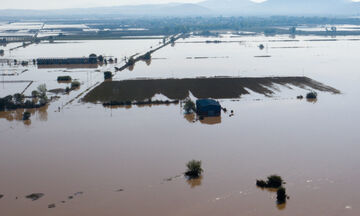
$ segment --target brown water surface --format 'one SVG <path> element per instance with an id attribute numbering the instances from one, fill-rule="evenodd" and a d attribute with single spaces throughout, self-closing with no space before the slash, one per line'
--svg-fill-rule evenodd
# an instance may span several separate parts
<path id="1" fill-rule="evenodd" d="M 35 80 L 34 88 L 44 81 L 52 88 L 64 88 L 67 84 L 56 83 L 56 76 L 70 73 L 83 84 L 81 88 L 53 102 L 43 111 L 35 111 L 32 115 L 30 124 L 24 124 L 19 118 L 21 110 L 0 114 L 0 194 L 5 195 L 0 200 L 0 215 L 75 216 L 123 215 L 130 216 L 147 215 L 151 216 L 168 215 L 176 216 L 191 215 L 238 215 L 259 216 L 296 215 L 356 216 L 360 214 L 360 188 L 356 186 L 360 179 L 360 136 L 358 124 L 360 120 L 359 87 L 360 76 L 357 65 L 360 47 L 360 41 L 306 41 L 306 36 L 294 42 L 269 41 L 284 38 L 247 37 L 234 49 L 234 44 L 198 44 L 184 43 L 163 49 L 154 55 L 169 58 L 164 60 L 153 60 L 150 66 L 140 61 L 131 72 L 116 73 L 115 80 L 142 78 L 194 78 L 198 76 L 240 76 L 246 77 L 283 76 L 302 76 L 302 68 L 307 77 L 340 90 L 341 94 L 318 91 L 318 99 L 316 103 L 296 99 L 297 95 L 306 93 L 313 88 L 284 87 L 275 85 L 271 87 L 275 93 L 272 97 L 264 97 L 249 90 L 249 95 L 231 99 L 219 98 L 221 105 L 234 112 L 234 116 L 223 113 L 220 119 L 206 119 L 194 122 L 196 116 L 185 116 L 180 104 L 111 109 L 98 104 L 81 102 L 83 97 L 103 80 L 103 74 L 95 71 L 77 70 L 66 72 L 55 70 L 43 70 L 34 78 L 35 68 L 30 69 L 34 72 L 20 74 L 15 80 Z M 256 179 L 263 179 L 272 174 L 279 174 L 284 178 L 289 199 L 282 207 L 276 204 L 276 193 L 260 189 L 255 186 Z M 189 181 L 181 175 L 186 170 L 185 163 L 193 159 L 202 160 L 204 173 L 201 179 Z M 260 51 L 257 47 L 259 42 L 274 46 L 308 46 L 313 48 L 295 49 L 271 49 Z M 229 56 L 229 58 L 205 59 L 186 59 L 187 56 Z M 44 193 L 43 197 L 34 202 L 24 197 L 33 193 Z M 256 58 L 252 56 L 267 54 L 272 58 Z M 45 49 L 40 43 L 38 52 L 43 53 Z M 56 208 L 48 208 L 48 204 L 55 204 Z M 207 40 L 193 38 L 187 40 Z M 0 91 L 8 91 L 5 86 Z M 95 42 L 100 48 L 101 42 Z"/>

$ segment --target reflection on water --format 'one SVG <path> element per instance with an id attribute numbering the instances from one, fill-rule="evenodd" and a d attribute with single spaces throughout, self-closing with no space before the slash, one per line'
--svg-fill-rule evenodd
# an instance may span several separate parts
<path id="1" fill-rule="evenodd" d="M 25 120 L 24 123 L 24 125 L 29 126 L 31 125 L 31 120 Z"/>
<path id="2" fill-rule="evenodd" d="M 152 59 L 148 59 L 150 60 L 146 60 L 145 62 L 147 66 L 150 66 L 152 62 Z"/>
<path id="3" fill-rule="evenodd" d="M 221 122 L 221 116 L 211 117 L 209 117 L 199 116 L 194 113 L 190 113 L 188 114 L 184 114 L 184 118 L 190 123 L 196 123 L 194 122 L 198 121 L 202 124 L 213 125 L 222 123 Z"/>
<path id="4" fill-rule="evenodd" d="M 285 203 L 279 204 L 277 204 L 277 208 L 280 210 L 284 210 L 286 207 L 286 201 Z"/>
<path id="5" fill-rule="evenodd" d="M 312 103 L 316 104 L 314 103 L 317 103 L 318 99 L 317 101 L 317 98 L 313 99 L 305 99 L 309 102 Z"/>
<path id="6" fill-rule="evenodd" d="M 200 122 L 203 124 L 213 125 L 218 124 L 222 123 L 221 122 L 221 116 L 218 116 L 214 117 L 204 117 L 200 118 Z"/>
<path id="7" fill-rule="evenodd" d="M 19 109 L 8 111 L 1 111 L 0 114 L 0 119 L 5 119 L 10 122 L 15 121 L 23 121 L 25 125 L 30 125 L 31 123 L 31 119 L 35 117 L 36 117 L 37 120 L 42 121 L 47 121 L 48 119 L 48 115 L 47 108 L 48 110 L 48 105 L 47 105 L 40 108 L 34 109 Z M 23 113 L 26 112 L 26 111 L 32 114 L 31 115 L 30 120 L 24 121 L 23 120 Z"/>
<path id="8" fill-rule="evenodd" d="M 196 121 L 196 115 L 194 113 L 190 113 L 188 114 L 184 114 L 184 118 L 189 122 L 191 123 L 195 123 Z"/>
<path id="9" fill-rule="evenodd" d="M 128 67 L 129 72 L 130 71 L 133 71 L 135 67 L 135 64 L 131 65 Z"/>
<path id="10" fill-rule="evenodd" d="M 201 186 L 203 178 L 203 176 L 198 177 L 200 178 L 195 178 L 187 179 L 187 183 L 189 184 L 191 188 L 195 188 L 196 187 Z"/>

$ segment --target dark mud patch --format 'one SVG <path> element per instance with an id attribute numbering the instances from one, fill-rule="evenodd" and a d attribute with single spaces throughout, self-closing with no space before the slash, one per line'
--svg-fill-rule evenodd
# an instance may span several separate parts
<path id="1" fill-rule="evenodd" d="M 29 195 L 28 195 L 24 198 L 31 199 L 33 201 L 35 201 L 43 197 L 45 195 L 42 193 L 34 193 Z"/>
<path id="2" fill-rule="evenodd" d="M 161 94 L 172 100 L 183 100 L 187 98 L 190 91 L 196 98 L 230 99 L 239 98 L 243 95 L 250 94 L 248 90 L 271 97 L 275 90 L 271 88 L 276 84 L 284 86 L 291 85 L 304 89 L 310 89 L 337 94 L 341 91 L 306 77 L 270 77 L 248 78 L 218 77 L 215 78 L 171 79 L 163 79 L 153 80 L 149 79 L 141 80 L 134 80 L 116 81 L 104 82 L 89 92 L 83 99 L 84 102 L 89 102 L 96 103 L 101 102 L 103 103 L 111 101 L 148 101 L 157 94 Z"/>
<path id="3" fill-rule="evenodd" d="M 103 106 L 127 106 L 136 105 L 140 107 L 144 106 L 159 105 L 163 105 L 178 104 L 179 102 L 179 100 L 175 100 L 171 101 L 167 100 L 163 101 L 159 100 L 151 101 L 153 100 L 150 100 L 146 101 L 134 101 L 136 102 L 128 101 L 112 101 L 104 103 L 103 102 Z"/>
<path id="4" fill-rule="evenodd" d="M 0 194 L 0 198 L 1 200 L 4 196 L 5 195 Z"/>
<path id="5" fill-rule="evenodd" d="M 50 208 L 55 208 L 57 206 L 54 204 L 50 204 L 49 203 L 48 208 L 52 209 Z"/>

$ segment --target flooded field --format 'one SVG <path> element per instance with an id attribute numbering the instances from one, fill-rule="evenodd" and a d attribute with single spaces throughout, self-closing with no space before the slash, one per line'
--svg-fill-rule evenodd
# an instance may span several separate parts
<path id="1" fill-rule="evenodd" d="M 134 67 L 120 72 L 114 72 L 115 63 L 94 68 L 55 68 L 39 69 L 32 64 L 26 67 L 3 64 L 0 68 L 1 74 L 8 74 L 0 77 L 0 97 L 24 91 L 27 96 L 40 84 L 46 83 L 48 90 L 66 88 L 70 83 L 57 83 L 57 76 L 68 75 L 80 82 L 82 86 L 68 94 L 60 93 L 45 108 L 29 110 L 32 115 L 30 121 L 22 121 L 23 110 L 0 112 L 0 201 L 1 212 L 5 215 L 86 215 L 90 216 L 107 215 L 209 215 L 301 215 L 354 216 L 360 214 L 360 189 L 356 185 L 360 178 L 359 136 L 357 124 L 360 120 L 358 96 L 360 92 L 357 62 L 360 45 L 359 37 L 352 36 L 332 38 L 305 36 L 294 38 L 282 36 L 249 36 L 237 37 L 227 34 L 220 38 L 192 37 L 180 40 L 152 54 L 151 62 L 138 61 Z M 159 44 L 160 39 L 146 40 L 69 41 L 51 44 L 46 42 L 7 52 L 2 58 L 32 59 L 39 57 L 68 57 L 87 56 L 92 53 L 117 57 L 121 66 L 123 57 L 144 52 Z M 228 109 L 220 117 L 200 119 L 195 115 L 184 114 L 182 103 L 165 105 L 121 106 L 104 107 L 101 103 L 110 100 L 183 99 L 188 96 L 193 99 L 204 96 L 218 99 L 222 107 Z M 272 174 L 282 175 L 290 198 L 285 205 L 276 205 L 276 193 L 256 187 L 256 181 Z M 186 170 L 185 164 L 191 159 L 202 160 L 204 174 L 200 179 L 188 180 L 182 175 Z M 297 95 L 304 95 L 314 89 L 318 94 L 318 100 L 297 99 Z M 104 71 L 113 71 L 113 80 L 104 82 Z M 44 194 L 34 201 L 25 197 L 32 194 Z M 245 80 L 257 80 L 251 86 Z M 225 41 L 211 44 L 209 40 Z M 26 81 L 33 82 L 28 89 Z M 49 97 L 57 95 L 49 92 Z"/>

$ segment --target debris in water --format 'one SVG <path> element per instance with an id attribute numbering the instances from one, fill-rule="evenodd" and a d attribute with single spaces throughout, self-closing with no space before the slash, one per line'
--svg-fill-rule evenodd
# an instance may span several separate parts
<path id="1" fill-rule="evenodd" d="M 34 193 L 26 196 L 27 199 L 32 199 L 30 200 L 35 201 L 39 199 L 45 195 L 42 193 Z"/>
<path id="2" fill-rule="evenodd" d="M 125 190 L 123 189 L 120 189 L 116 190 L 116 192 L 121 192 Z"/>
<path id="3" fill-rule="evenodd" d="M 48 208 L 55 208 L 57 206 L 54 204 L 50 204 L 49 203 Z"/>
<path id="4" fill-rule="evenodd" d="M 164 181 L 167 181 L 168 182 L 173 180 L 182 176 L 183 175 L 176 175 L 176 176 L 164 179 Z"/>
<path id="5" fill-rule="evenodd" d="M 81 195 L 85 192 L 77 192 L 73 194 L 75 195 L 73 196 Z"/>
<path id="6" fill-rule="evenodd" d="M 4 197 L 4 195 L 0 194 L 0 199 Z"/>

